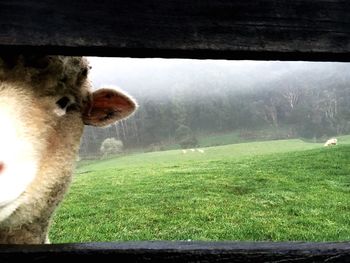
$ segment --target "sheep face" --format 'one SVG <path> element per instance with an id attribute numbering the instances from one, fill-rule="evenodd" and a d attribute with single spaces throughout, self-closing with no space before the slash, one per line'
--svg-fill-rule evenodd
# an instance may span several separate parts
<path id="1" fill-rule="evenodd" d="M 0 225 L 14 227 L 44 218 L 49 218 L 57 204 L 61 199 L 70 180 L 84 125 L 105 126 L 130 115 L 136 109 L 136 104 L 129 96 L 118 90 L 111 88 L 104 88 L 91 93 L 87 75 L 87 61 L 76 58 L 51 57 L 43 69 L 41 63 L 39 69 L 34 66 L 28 66 L 23 58 L 18 60 L 15 67 L 8 67 L 0 62 Z"/>
<path id="2" fill-rule="evenodd" d="M 44 151 L 47 146 L 46 137 L 48 136 L 49 126 L 42 120 L 49 119 L 44 115 L 48 114 L 39 105 L 35 105 L 35 101 L 33 96 L 29 96 L 29 92 L 8 87 L 4 83 L 0 83 L 0 125 L 1 129 L 0 144 L 0 163 L 1 167 L 0 176 L 0 221 L 4 219 L 16 209 L 16 205 L 11 205 L 25 190 L 33 180 L 38 171 Z"/>

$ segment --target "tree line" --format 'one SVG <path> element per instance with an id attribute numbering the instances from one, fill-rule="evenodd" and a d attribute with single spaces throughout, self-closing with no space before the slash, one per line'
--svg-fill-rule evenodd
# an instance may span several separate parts
<path id="1" fill-rule="evenodd" d="M 109 138 L 115 138 L 123 142 L 125 149 L 140 149 L 159 150 L 169 145 L 181 143 L 179 137 L 189 135 L 192 139 L 197 136 L 238 131 L 242 137 L 254 137 L 255 132 L 261 129 L 284 130 L 282 137 L 287 138 L 302 138 L 316 140 L 340 134 L 350 134 L 350 80 L 349 67 L 345 64 L 335 64 L 330 67 L 322 66 L 318 71 L 314 66 L 270 71 L 266 69 L 259 73 L 260 79 L 253 73 L 250 80 L 249 71 L 237 82 L 237 74 L 229 70 L 223 71 L 216 68 L 206 68 L 202 74 L 192 74 L 190 68 L 183 68 L 190 74 L 171 78 L 170 84 L 161 84 L 167 85 L 161 96 L 155 96 L 154 92 L 147 93 L 143 90 L 134 90 L 140 107 L 132 117 L 101 130 L 88 127 L 85 131 L 82 141 L 81 155 L 97 154 L 104 139 Z M 190 143 L 181 147 L 193 147 Z M 135 87 L 140 83 L 135 82 Z M 197 143 L 194 138 L 193 144 Z"/>

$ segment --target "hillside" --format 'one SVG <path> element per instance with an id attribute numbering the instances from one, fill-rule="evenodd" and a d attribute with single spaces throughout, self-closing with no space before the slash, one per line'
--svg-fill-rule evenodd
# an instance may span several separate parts
<path id="1" fill-rule="evenodd" d="M 326 148 L 319 144 L 306 143 L 299 140 L 260 142 L 204 148 L 204 153 L 194 152 L 182 154 L 180 150 L 138 154 L 87 164 L 78 169 L 70 192 L 55 216 L 50 238 L 53 243 L 68 242 L 133 240 L 262 240 L 284 241 L 291 240 L 316 241 L 337 241 L 350 239 L 350 230 L 348 226 L 350 218 L 350 146 L 345 144 L 349 137 L 343 137 L 338 140 L 344 144 Z"/>

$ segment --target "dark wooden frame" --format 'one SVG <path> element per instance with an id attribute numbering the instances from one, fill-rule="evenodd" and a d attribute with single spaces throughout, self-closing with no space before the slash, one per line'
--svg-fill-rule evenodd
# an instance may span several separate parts
<path id="1" fill-rule="evenodd" d="M 69 244 L 47 245 L 4 245 L 0 246 L 0 262 L 62 262 L 71 260 L 75 261 L 80 260 L 93 260 L 93 262 L 115 262 L 119 261 L 132 262 L 172 262 L 176 263 L 181 262 L 287 262 L 291 261 L 296 262 L 348 262 L 350 255 L 350 243 L 312 243 L 290 242 L 281 243 L 265 242 L 182 242 L 161 241 L 153 242 L 147 242 L 96 243 Z"/>
<path id="2" fill-rule="evenodd" d="M 207 0 L 97 0 L 11 0 L 0 0 L 0 53 L 42 53 L 49 54 L 103 56 L 224 59 L 338 61 L 350 62 L 350 1 L 344 0 Z M 317 243 L 225 242 L 158 242 L 95 243 L 30 246 L 17 245 L 0 245 L 0 262 L 16 262 L 21 259 L 27 262 L 61 262 L 66 259 L 115 261 L 128 260 L 128 262 L 237 262 L 288 262 L 341 262 L 350 261 L 350 243 Z"/>
<path id="3" fill-rule="evenodd" d="M 34 52 L 69 55 L 126 56 L 135 57 L 194 58 L 276 60 L 348 61 L 350 61 L 350 2 L 345 0 L 185 0 L 61 0 L 0 0 L 0 49 L 4 52 Z"/>

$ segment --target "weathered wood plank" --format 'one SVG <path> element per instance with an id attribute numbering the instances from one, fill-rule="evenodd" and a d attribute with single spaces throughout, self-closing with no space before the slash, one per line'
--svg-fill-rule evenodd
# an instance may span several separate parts
<path id="1" fill-rule="evenodd" d="M 0 0 L 0 51 L 7 52 L 11 51 L 38 52 L 62 54 L 114 56 L 155 57 L 220 58 L 237 59 L 290 59 L 350 61 L 350 2 L 345 0 L 256 0 L 252 1 L 214 0 L 136 0 L 73 0 L 48 0 L 44 1 L 30 0 Z"/>
<path id="2" fill-rule="evenodd" d="M 287 262 L 291 261 L 296 262 L 350 262 L 350 243 L 305 243 L 295 242 L 283 243 L 261 242 L 171 242 L 135 242 L 113 243 L 96 243 L 72 244 L 29 246 L 0 245 L 0 262 L 62 262 L 62 260 L 98 260 L 98 262 L 116 262 L 122 260 L 126 262 Z"/>

